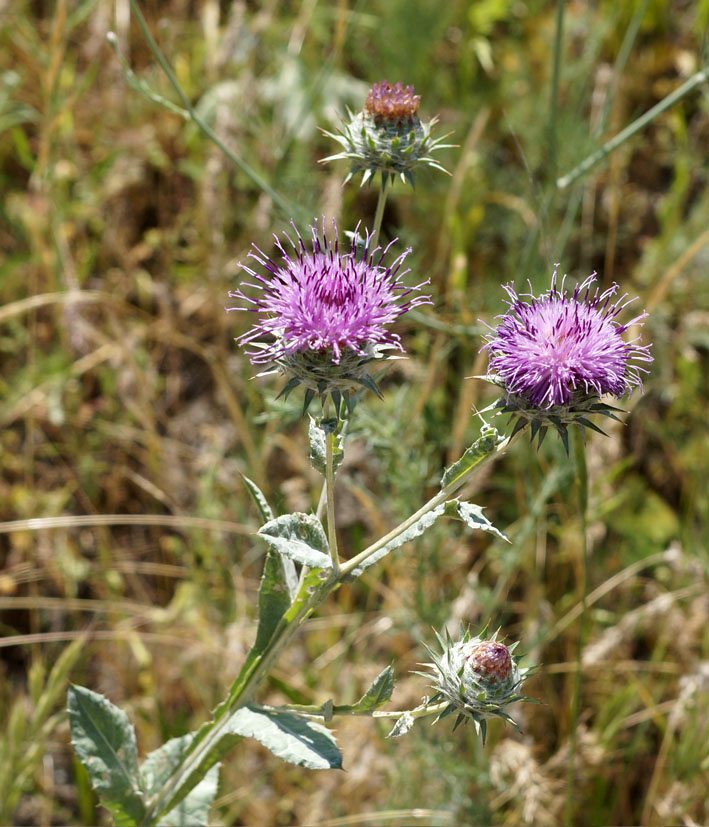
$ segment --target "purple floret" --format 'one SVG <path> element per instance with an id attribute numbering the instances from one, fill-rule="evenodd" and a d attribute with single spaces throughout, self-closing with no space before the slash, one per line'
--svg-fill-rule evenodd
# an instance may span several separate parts
<path id="1" fill-rule="evenodd" d="M 598 286 L 592 289 L 597 277 L 593 274 L 576 286 L 570 295 L 562 282 L 558 288 L 555 270 L 549 292 L 536 297 L 531 292 L 520 297 L 512 285 L 503 286 L 509 297 L 509 309 L 488 338 L 485 347 L 489 353 L 489 374 L 494 375 L 509 394 L 522 396 L 535 406 L 544 409 L 569 405 L 579 391 L 588 396 L 612 395 L 619 398 L 641 384 L 641 373 L 649 372 L 640 363 L 652 363 L 649 347 L 638 344 L 639 336 L 626 343 L 621 335 L 633 325 L 641 324 L 648 314 L 644 312 L 623 325 L 614 319 L 634 299 L 626 300 L 628 293 L 616 298 L 619 289 L 617 283 L 603 291 Z"/>
<path id="2" fill-rule="evenodd" d="M 339 364 L 344 351 L 349 350 L 364 357 L 368 356 L 366 346 L 387 344 L 403 351 L 399 336 L 389 331 L 388 326 L 413 307 L 431 303 L 430 297 L 417 293 L 427 281 L 413 287 L 406 286 L 402 281 L 408 270 L 401 271 L 402 264 L 411 249 L 406 250 L 387 267 L 382 262 L 394 241 L 383 250 L 371 247 L 372 238 L 368 233 L 359 252 L 354 241 L 351 252 L 340 253 L 336 226 L 334 243 L 329 242 L 316 224 L 312 228 L 312 251 L 308 251 L 294 224 L 297 243 L 284 233 L 293 250 L 289 255 L 278 236 L 274 236 L 276 245 L 282 256 L 278 264 L 254 245 L 248 255 L 260 264 L 265 271 L 263 275 L 243 264 L 238 265 L 256 281 L 242 283 L 242 287 L 250 287 L 260 292 L 251 297 L 240 288 L 228 294 L 247 303 L 252 307 L 232 307 L 227 310 L 246 310 L 262 314 L 250 330 L 236 340 L 240 345 L 256 342 L 258 348 L 247 352 L 253 364 L 267 363 L 298 352 L 328 353 L 333 364 Z"/>

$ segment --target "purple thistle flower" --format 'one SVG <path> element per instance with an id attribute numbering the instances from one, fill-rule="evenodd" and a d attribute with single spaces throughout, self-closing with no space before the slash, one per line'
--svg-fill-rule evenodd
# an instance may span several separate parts
<path id="1" fill-rule="evenodd" d="M 240 288 L 228 294 L 251 305 L 232 307 L 227 310 L 246 310 L 261 314 L 251 329 L 235 340 L 242 346 L 253 343 L 253 349 L 246 351 L 254 365 L 273 362 L 297 384 L 301 383 L 322 395 L 336 389 L 343 392 L 354 383 L 373 385 L 365 365 L 375 359 L 383 359 L 383 351 L 393 348 L 403 352 L 399 336 L 389 330 L 388 326 L 413 307 L 432 302 L 429 297 L 418 292 L 427 281 L 413 287 L 406 286 L 402 279 L 409 271 L 400 269 L 410 249 L 405 251 L 387 266 L 382 262 L 394 241 L 384 249 L 371 247 L 372 236 L 368 233 L 358 246 L 356 230 L 350 253 L 340 253 L 336 225 L 335 242 L 329 242 L 316 224 L 312 228 L 312 252 L 308 249 L 293 223 L 297 243 L 284 233 L 293 251 L 287 252 L 277 235 L 274 242 L 281 255 L 281 263 L 276 262 L 254 245 L 249 254 L 266 272 L 262 275 L 244 264 L 239 265 L 254 281 L 241 284 L 260 292 L 250 297 Z"/>
<path id="2" fill-rule="evenodd" d="M 586 426 L 591 424 L 577 415 L 592 413 L 608 413 L 613 409 L 599 403 L 601 395 L 609 394 L 618 398 L 641 386 L 641 373 L 649 372 L 641 364 L 653 362 L 648 346 L 639 344 L 639 337 L 626 342 L 621 335 L 633 325 L 641 324 L 648 314 L 644 312 L 623 325 L 615 319 L 634 299 L 627 299 L 627 293 L 619 297 L 617 283 L 603 291 L 597 286 L 595 273 L 576 286 L 571 294 L 564 287 L 564 278 L 559 288 L 555 269 L 549 291 L 536 297 L 531 293 L 518 295 L 512 285 L 503 286 L 509 297 L 509 309 L 488 337 L 484 347 L 489 353 L 489 376 L 507 392 L 506 409 L 536 423 L 546 421 L 558 428 L 573 421 Z"/>

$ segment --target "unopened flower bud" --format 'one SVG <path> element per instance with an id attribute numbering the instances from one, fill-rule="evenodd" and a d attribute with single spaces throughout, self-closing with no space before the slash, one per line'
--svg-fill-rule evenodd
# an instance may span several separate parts
<path id="1" fill-rule="evenodd" d="M 516 726 L 505 710 L 508 705 L 526 699 L 518 691 L 531 670 L 519 666 L 512 654 L 515 646 L 509 647 L 493 638 L 471 637 L 467 632 L 459 642 L 453 643 L 449 637 L 446 643 L 439 637 L 443 650 L 442 656 L 432 653 L 433 663 L 426 664 L 434 673 L 434 687 L 436 694 L 430 701 L 447 701 L 448 705 L 440 717 L 455 711 L 459 714 L 456 725 L 471 719 L 485 740 L 487 719 L 501 717 Z"/>
<path id="2" fill-rule="evenodd" d="M 405 86 L 400 82 L 393 84 L 382 81 L 372 86 L 362 111 L 352 116 L 336 134 L 324 132 L 342 146 L 343 152 L 324 158 L 324 162 L 347 158 L 352 164 L 346 182 L 362 171 L 362 185 L 369 182 L 377 173 L 381 173 L 383 185 L 397 177 L 414 185 L 414 172 L 417 167 L 423 165 L 446 172 L 444 168 L 431 157 L 431 152 L 451 146 L 442 143 L 446 136 L 434 139 L 431 133 L 437 117 L 424 124 L 417 115 L 421 96 L 414 94 L 413 86 Z"/>

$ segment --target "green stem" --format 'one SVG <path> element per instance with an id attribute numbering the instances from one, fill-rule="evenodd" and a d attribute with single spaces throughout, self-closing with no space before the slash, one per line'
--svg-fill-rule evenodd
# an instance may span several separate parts
<path id="1" fill-rule="evenodd" d="M 510 438 L 506 437 L 491 453 L 481 457 L 473 464 L 459 477 L 443 489 L 416 512 L 383 537 L 343 564 L 340 571 L 342 579 L 368 558 L 420 520 L 423 516 L 443 503 L 465 484 L 474 471 L 493 458 L 497 457 L 506 450 L 510 442 Z"/>
<path id="2" fill-rule="evenodd" d="M 436 704 L 428 705 L 423 704 L 411 710 L 373 711 L 350 710 L 334 706 L 329 714 L 321 705 L 310 705 L 288 704 L 276 707 L 268 707 L 275 710 L 286 710 L 313 718 L 326 718 L 328 714 L 335 715 L 369 716 L 376 718 L 400 718 L 405 715 L 409 715 L 415 719 L 441 713 L 449 706 L 449 702 L 445 701 Z"/>
<path id="3" fill-rule="evenodd" d="M 557 162 L 557 134 L 558 98 L 560 79 L 565 0 L 557 0 L 557 6 L 554 49 L 554 54 L 552 74 L 550 104 L 548 135 L 549 143 L 549 174 L 552 181 L 556 178 Z"/>
<path id="4" fill-rule="evenodd" d="M 371 249 L 375 249 L 378 243 L 385 206 L 388 194 L 388 189 L 387 184 L 383 182 L 380 189 L 375 214 L 372 233 L 372 240 Z"/>
<path id="5" fill-rule="evenodd" d="M 680 100 L 695 88 L 709 79 L 709 65 L 696 73 L 677 89 L 668 95 L 653 107 L 634 121 L 614 137 L 605 143 L 597 150 L 590 155 L 568 174 L 556 180 L 557 188 L 563 190 L 572 184 L 593 168 L 607 156 L 648 124 L 656 117 Z"/>
<path id="6" fill-rule="evenodd" d="M 202 119 L 196 112 L 177 79 L 169 64 L 157 45 L 149 29 L 136 0 L 129 0 L 132 11 L 138 23 L 144 37 L 151 51 L 166 75 L 175 92 L 192 120 L 203 133 L 207 137 L 261 190 L 288 215 L 294 216 L 294 206 L 277 192 L 244 161 L 225 145 L 212 129 Z"/>
<path id="7" fill-rule="evenodd" d="M 328 540 L 330 553 L 331 558 L 335 575 L 339 575 L 340 570 L 336 531 L 335 514 L 334 488 L 335 482 L 334 475 L 333 452 L 333 448 L 336 435 L 333 431 L 325 434 L 326 440 L 326 487 Z"/>
<path id="8" fill-rule="evenodd" d="M 588 580 L 587 516 L 588 500 L 588 477 L 585 453 L 584 434 L 578 429 L 574 435 L 574 454 L 576 466 L 578 489 L 578 500 L 581 522 L 582 573 L 581 578 L 581 611 L 576 660 L 576 668 L 573 687 L 569 740 L 570 747 L 564 820 L 565 827 L 571 827 L 573 820 L 574 789 L 576 774 L 577 730 L 580 707 L 582 672 L 582 657 L 588 619 Z"/>
<path id="9" fill-rule="evenodd" d="M 474 471 L 490 459 L 500 455 L 510 443 L 507 437 L 490 453 L 479 458 L 455 480 L 443 489 L 417 512 L 384 537 L 341 566 L 335 568 L 337 549 L 335 536 L 334 501 L 331 487 L 334 483 L 333 461 L 331 454 L 327 459 L 327 501 L 329 541 L 334 554 L 333 561 L 334 570 L 329 578 L 312 593 L 292 615 L 285 614 L 263 652 L 254 662 L 220 709 L 220 718 L 209 732 L 168 779 L 161 790 L 147 804 L 144 824 L 151 824 L 169 808 L 173 807 L 175 801 L 190 777 L 228 729 L 230 713 L 246 704 L 252 697 L 255 691 L 287 644 L 314 610 L 344 581 L 345 576 L 364 560 L 407 529 L 425 514 L 447 499 L 467 482 Z M 332 451 L 331 434 L 327 434 L 326 446 Z M 424 716 L 425 712 L 419 711 L 414 717 Z"/>

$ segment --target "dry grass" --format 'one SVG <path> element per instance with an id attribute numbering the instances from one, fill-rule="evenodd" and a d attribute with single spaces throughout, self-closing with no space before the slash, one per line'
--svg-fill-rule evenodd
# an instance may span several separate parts
<path id="1" fill-rule="evenodd" d="M 424 3 L 412 14 L 407 3 L 145 2 L 140 5 L 191 100 L 225 142 L 307 217 L 328 213 L 347 226 L 373 215 L 377 193 L 339 187 L 344 170 L 317 166 L 331 149 L 314 127 L 362 100 L 367 83 L 384 77 L 416 83 L 426 115 L 437 112 L 462 148 L 446 153 L 452 179 L 423 175 L 415 194 L 396 189 L 385 213 L 384 234 L 414 245 L 415 272 L 431 276 L 437 305 L 401 330 L 411 357 L 385 380 L 385 400 L 361 404 L 340 481 L 339 522 L 343 552 L 349 557 L 417 506 L 476 432 L 470 406 L 484 404 L 488 393 L 467 377 L 482 371 L 478 320 L 500 312 L 500 282 L 530 277 L 536 287 L 547 282 L 552 260 L 575 276 L 598 268 L 606 284 L 615 278 L 653 312 L 645 333 L 654 343 L 655 366 L 624 424 L 589 442 L 591 589 L 573 797 L 575 824 L 706 824 L 709 745 L 706 407 L 709 400 L 708 174 L 709 116 L 704 91 L 690 96 L 639 134 L 567 193 L 546 199 L 549 168 L 568 171 L 595 145 L 589 135 L 613 91 L 604 137 L 613 134 L 700 67 L 708 4 L 651 3 L 621 75 L 611 72 L 636 4 L 567 4 L 556 159 L 547 157 L 548 86 L 555 10 L 545 3 Z M 127 14 L 125 0 L 0 1 L 0 468 L 0 717 L 3 721 L 0 822 L 26 824 L 107 823 L 68 744 L 68 725 L 61 711 L 69 678 L 106 694 L 134 720 L 142 754 L 203 721 L 239 667 L 253 636 L 256 589 L 263 555 L 240 473 L 255 479 L 279 508 L 308 510 L 318 499 L 318 479 L 308 462 L 298 401 L 276 403 L 274 382 L 251 379 L 252 369 L 232 341 L 248 321 L 223 310 L 245 250 L 286 226 L 288 217 L 191 125 L 129 88 L 104 37 L 111 28 L 136 74 L 166 98 L 171 92 Z M 578 624 L 581 547 L 572 473 L 561 447 L 550 440 L 539 453 L 520 443 L 469 492 L 514 542 L 508 547 L 446 524 L 396 553 L 327 604 L 277 665 L 264 699 L 353 700 L 388 662 L 395 662 L 397 708 L 414 705 L 427 690 L 414 670 L 435 627 L 498 623 L 541 667 L 526 692 L 543 703 L 517 710 L 525 735 L 493 726 L 485 750 L 470 731 L 419 724 L 407 738 L 388 742 L 378 721 L 351 718 L 336 722 L 347 773 L 312 773 L 279 763 L 257 744 L 244 743 L 225 763 L 213 823 L 330 825 L 483 823 L 556 825 L 563 821 Z"/>

